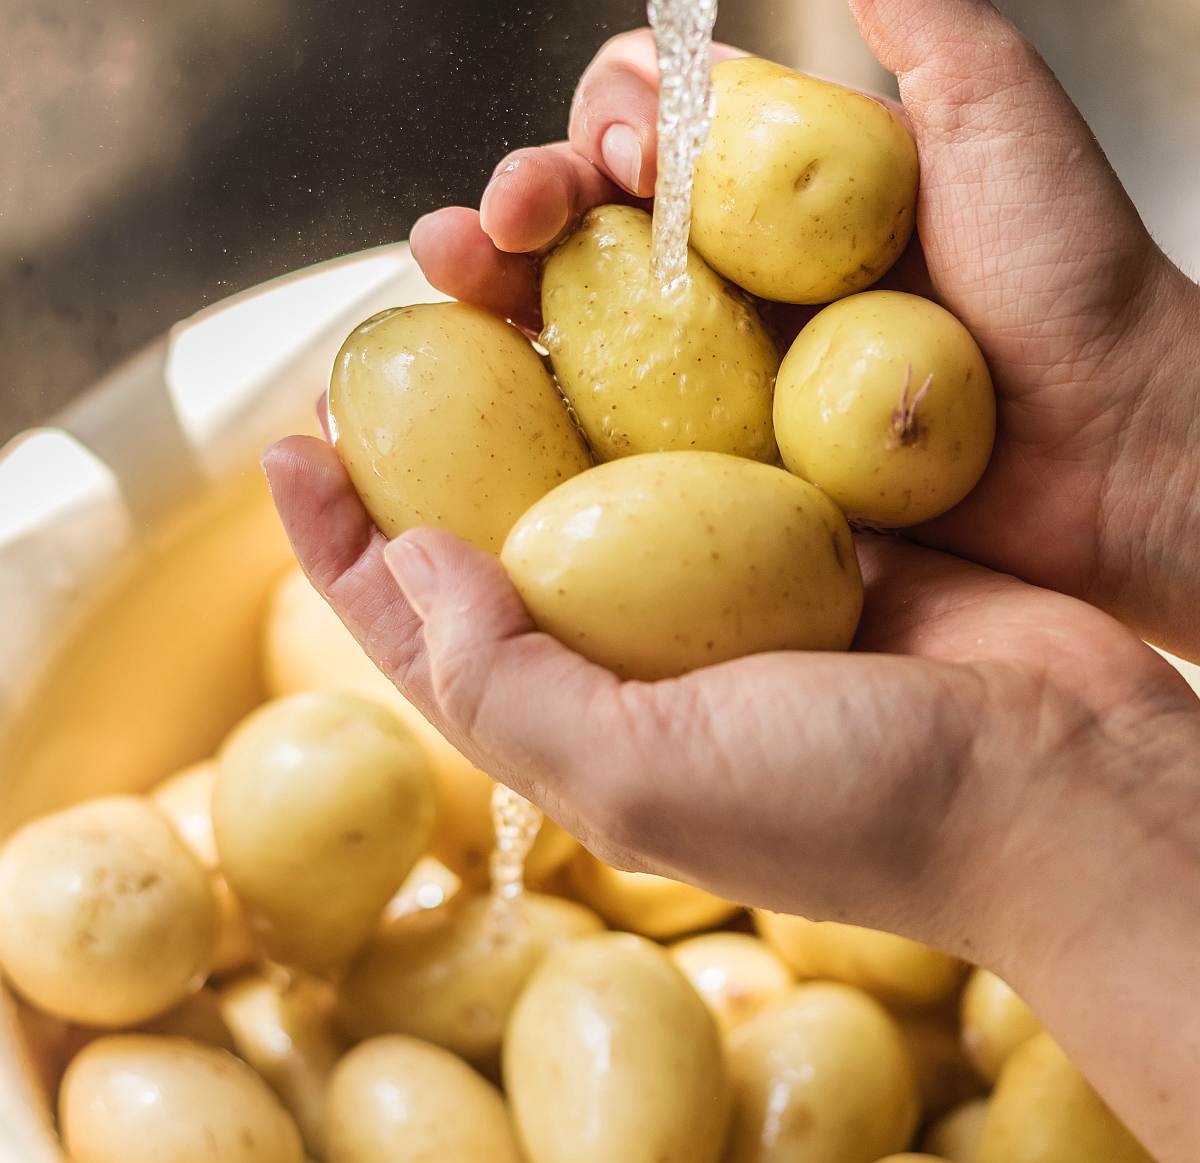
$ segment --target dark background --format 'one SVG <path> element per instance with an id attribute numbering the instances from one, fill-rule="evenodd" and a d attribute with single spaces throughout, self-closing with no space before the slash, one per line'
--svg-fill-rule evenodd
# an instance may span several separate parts
<path id="1" fill-rule="evenodd" d="M 415 217 L 441 204 L 475 203 L 493 166 L 508 149 L 562 136 L 571 92 L 582 69 L 608 35 L 646 22 L 641 0 L 206 0 L 0 0 L 0 439 L 40 421 L 177 320 L 224 296 L 310 262 L 404 237 Z M 1199 0 L 1000 0 L 1046 55 L 1087 115 L 1152 228 L 1174 256 L 1194 271 L 1200 263 L 1200 8 Z M 864 86 L 888 85 L 857 36 L 843 0 L 722 0 L 718 34 L 754 50 Z"/>

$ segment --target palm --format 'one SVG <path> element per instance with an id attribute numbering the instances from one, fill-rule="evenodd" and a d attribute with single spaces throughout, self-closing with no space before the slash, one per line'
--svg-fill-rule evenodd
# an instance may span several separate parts
<path id="1" fill-rule="evenodd" d="M 273 489 L 296 553 L 309 575 L 382 670 L 479 766 L 538 799 L 552 815 L 613 863 L 656 868 L 748 902 L 829 917 L 854 906 L 856 919 L 954 945 L 919 912 L 919 872 L 956 882 L 957 851 L 1002 847 L 1025 790 L 1050 774 L 1046 766 L 1069 753 L 1080 727 L 1119 707 L 1128 720 L 1179 692 L 1178 679 L 1152 652 L 1105 615 L 1070 599 L 894 539 L 867 539 L 861 546 L 868 601 L 854 654 L 759 655 L 658 684 L 622 683 L 535 631 L 497 562 L 445 533 L 431 533 L 452 577 L 471 592 L 447 596 L 448 619 L 424 622 L 402 597 L 383 558 L 384 538 L 371 524 L 331 447 L 301 436 L 276 447 L 267 463 Z M 951 812 L 962 818 L 953 851 L 938 846 Z M 996 818 L 997 778 L 1013 818 Z M 864 915 L 861 901 L 874 899 L 880 912 Z M 836 796 L 814 785 L 836 779 Z"/>

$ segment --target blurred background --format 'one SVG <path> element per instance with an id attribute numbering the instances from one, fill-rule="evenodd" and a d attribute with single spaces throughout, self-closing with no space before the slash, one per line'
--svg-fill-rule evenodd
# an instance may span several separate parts
<path id="1" fill-rule="evenodd" d="M 581 69 L 608 35 L 644 22 L 643 0 L 209 0 L 0 0 L 0 352 L 7 380 L 0 392 L 0 440 L 50 414 L 183 317 L 222 297 L 299 266 L 405 236 L 415 217 L 443 203 L 475 204 L 494 163 L 509 148 L 562 136 L 570 93 Z M 1197 0 L 1001 0 L 1050 61 L 1084 111 L 1156 235 L 1177 261 L 1194 273 L 1200 266 L 1200 8 Z M 871 59 L 840 0 L 725 0 L 718 33 L 752 50 L 861 85 L 888 87 L 890 80 Z"/>

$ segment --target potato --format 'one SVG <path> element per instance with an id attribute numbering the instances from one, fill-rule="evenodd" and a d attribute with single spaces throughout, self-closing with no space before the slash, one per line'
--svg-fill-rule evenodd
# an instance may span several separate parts
<path id="1" fill-rule="evenodd" d="M 70 1061 L 86 1047 L 99 1039 L 111 1036 L 112 1030 L 72 1024 L 48 1016 L 28 1007 L 20 1012 L 28 1034 L 27 1046 L 35 1053 L 37 1070 L 49 1095 L 57 1093 L 61 1079 Z M 233 1037 L 221 1016 L 216 993 L 207 987 L 192 994 L 171 1010 L 134 1027 L 126 1032 L 184 1038 L 234 1052 Z"/>
<path id="2" fill-rule="evenodd" d="M 216 775 L 216 764 L 210 761 L 193 765 L 166 779 L 150 792 L 151 799 L 169 820 L 192 853 L 210 873 L 213 893 L 217 908 L 217 939 L 213 959 L 213 972 L 219 974 L 242 968 L 255 960 L 257 954 L 253 933 L 241 904 L 218 869 L 218 858 L 212 825 L 212 798 Z"/>
<path id="3" fill-rule="evenodd" d="M 489 857 L 494 843 L 490 801 L 495 783 L 463 757 L 377 669 L 334 613 L 297 567 L 288 571 L 273 590 L 267 615 L 264 639 L 267 690 L 277 696 L 312 690 L 342 691 L 379 702 L 395 712 L 421 744 L 432 767 L 437 791 L 436 821 L 430 846 L 433 854 L 472 888 L 487 889 L 489 881 Z M 539 886 L 579 848 L 573 838 L 551 820 L 545 820 L 527 860 L 526 879 L 531 886 Z"/>
<path id="4" fill-rule="evenodd" d="M 526 512 L 511 533 L 500 556 L 536 624 L 571 648 L 626 679 L 656 680 L 760 651 L 847 649 L 854 635 L 862 607 L 862 582 L 849 530 L 840 512 L 820 491 L 775 467 L 712 452 L 667 452 L 627 458 L 594 468 L 559 487 Z"/>
<path id="5" fill-rule="evenodd" d="M 382 926 L 399 917 L 440 907 L 459 893 L 463 886 L 460 878 L 433 856 L 423 856 L 417 862 L 397 892 L 388 903 L 380 917 Z"/>
<path id="6" fill-rule="evenodd" d="M 987 1099 L 977 1098 L 960 1104 L 939 1119 L 925 1134 L 921 1144 L 922 1150 L 945 1159 L 950 1163 L 976 1163 L 978 1148 L 989 1105 Z"/>
<path id="7" fill-rule="evenodd" d="M 922 1153 L 903 1153 L 888 1156 L 878 1163 L 947 1163 L 936 1156 Z"/>
<path id="8" fill-rule="evenodd" d="M 51 1014 L 90 1026 L 111 1027 L 135 1024 L 165 1013 L 201 986 L 211 966 L 216 934 L 215 908 L 209 877 L 158 810 L 140 796 L 115 796 L 96 799 L 35 820 L 11 835 L 0 854 L 0 965 L 20 995 Z"/>
<path id="9" fill-rule="evenodd" d="M 304 1157 L 296 1127 L 267 1085 L 246 1065 L 227 1052 L 180 1038 L 139 1035 L 109 1036 L 90 1045 L 69 1065 L 59 1097 L 60 1125 L 66 1149 L 73 1163 L 282 1163 L 301 1163 Z"/>
<path id="10" fill-rule="evenodd" d="M 651 268 L 652 234 L 650 214 L 636 208 L 612 205 L 589 210 L 573 233 L 545 261 L 542 281 L 543 343 L 549 353 L 557 380 L 572 406 L 593 451 L 602 460 L 662 450 L 708 450 L 773 462 L 777 454 L 771 423 L 772 390 L 780 351 L 748 298 L 712 272 L 694 252 L 689 254 L 687 282 L 665 294 Z"/>
<path id="11" fill-rule="evenodd" d="M 804 983 L 733 1032 L 728 1042 L 735 1097 L 733 1124 L 725 1163 L 786 1163 L 803 1158 L 804 1163 L 870 1163 L 908 1146 L 918 1123 L 919 1105 L 913 1068 L 897 1025 L 877 1001 L 850 986 L 828 983 Z"/>
<path id="12" fill-rule="evenodd" d="M 566 867 L 566 881 L 572 895 L 597 912 L 613 927 L 658 939 L 668 939 L 720 924 L 734 914 L 737 906 L 704 890 L 656 875 L 617 870 L 582 849 Z"/>
<path id="13" fill-rule="evenodd" d="M 980 968 L 973 971 L 967 983 L 961 1002 L 962 1041 L 966 1052 L 982 1077 L 990 1083 L 996 1082 L 1005 1063 L 1013 1052 L 1041 1030 L 1041 1025 L 1025 1003 L 1005 982 L 989 971 Z"/>
<path id="14" fill-rule="evenodd" d="M 237 1053 L 267 1081 L 293 1116 L 307 1149 L 320 1157 L 324 1151 L 324 1103 L 329 1078 L 346 1045 L 335 1023 L 336 997 L 329 984 L 299 976 L 283 982 L 253 973 L 223 987 L 219 997 L 220 1010 L 232 1034 Z"/>
<path id="15" fill-rule="evenodd" d="M 980 1094 L 985 1088 L 965 1053 L 954 1014 L 939 1010 L 902 1010 L 893 1013 L 903 1035 L 914 1066 L 922 1107 L 926 1120 L 936 1119 L 957 1105 Z"/>
<path id="16" fill-rule="evenodd" d="M 781 366 L 774 406 L 775 431 L 786 467 L 824 490 L 851 519 L 882 528 L 910 526 L 932 519 L 956 505 L 972 490 L 988 465 L 995 436 L 996 402 L 988 367 L 974 339 L 954 316 L 929 300 L 898 292 L 876 291 L 844 299 L 820 312 L 797 337 Z"/>
<path id="17" fill-rule="evenodd" d="M 764 942 L 746 934 L 719 932 L 705 934 L 679 942 L 669 949 L 671 957 L 709 1008 L 722 1031 L 727 1033 L 751 1018 L 772 1002 L 789 992 L 795 981 L 788 968 Z"/>
<path id="18" fill-rule="evenodd" d="M 417 742 L 392 713 L 374 703 L 344 694 L 307 693 L 269 703 L 247 717 L 222 745 L 213 803 L 214 832 L 224 874 L 245 905 L 270 955 L 280 962 L 314 972 L 329 971 L 349 958 L 374 933 L 380 914 L 426 847 L 433 823 L 434 797 L 430 768 Z"/>
<path id="19" fill-rule="evenodd" d="M 960 983 L 966 970 L 961 961 L 943 952 L 901 936 L 834 922 L 815 922 L 798 917 L 756 909 L 753 919 L 761 936 L 776 951 L 800 978 L 822 978 L 853 985 L 891 1005 L 910 1007 L 932 1006 L 948 997 Z"/>
<path id="20" fill-rule="evenodd" d="M 1006 1062 L 984 1120 L 975 1163 L 1134 1163 L 1153 1163 L 1153 1159 L 1128 1131 L 1049 1035 L 1041 1032 L 1020 1046 Z"/>
<path id="21" fill-rule="evenodd" d="M 326 1107 L 328 1142 L 327 1163 L 522 1163 L 505 1103 L 495 1087 L 446 1050 L 411 1038 L 391 1036 L 372 1039 L 353 1049 L 338 1065 L 331 1080 Z"/>
<path id="22" fill-rule="evenodd" d="M 728 1082 L 718 1032 L 710 1013 L 662 949 L 641 938 L 625 934 L 603 934 L 572 941 L 549 956 L 527 986 L 513 1013 L 504 1046 L 504 1080 L 528 1163 L 715 1163 L 720 1156 L 729 1112 Z"/>
<path id="23" fill-rule="evenodd" d="M 496 553 L 517 517 L 552 487 L 590 465 L 591 457 L 540 357 L 517 329 L 477 308 L 459 302 L 398 307 L 373 316 L 350 333 L 335 361 L 327 400 L 333 441 L 362 500 L 378 526 L 391 538 L 414 525 L 443 527 L 485 549 Z"/>
<path id="24" fill-rule="evenodd" d="M 501 902 L 488 897 L 457 897 L 441 908 L 398 918 L 385 927 L 350 966 L 341 985 L 340 1012 L 343 1025 L 356 1039 L 389 1033 L 411 1035 L 442 1046 L 483 1068 L 496 1066 L 504 1028 L 516 998 L 547 952 L 566 940 L 603 929 L 602 921 L 586 908 L 557 898 L 526 893 L 512 902 Z"/>
<path id="25" fill-rule="evenodd" d="M 715 116 L 707 144 L 696 168 L 691 243 L 716 271 L 761 298 L 794 303 L 822 304 L 865 288 L 885 274 L 903 252 L 913 232 L 918 190 L 918 155 L 911 135 L 900 119 L 875 99 L 762 60 L 745 58 L 720 62 L 714 69 Z"/>

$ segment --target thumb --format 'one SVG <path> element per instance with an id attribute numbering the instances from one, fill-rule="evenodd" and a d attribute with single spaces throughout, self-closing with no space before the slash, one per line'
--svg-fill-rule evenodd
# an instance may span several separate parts
<path id="1" fill-rule="evenodd" d="M 850 8 L 868 44 L 882 64 L 897 76 L 901 97 L 912 124 L 921 157 L 922 192 L 917 225 L 938 293 L 986 340 L 989 322 L 998 318 L 1015 331 L 1049 316 L 1079 285 L 1106 286 L 1109 273 L 1124 288 L 1153 248 L 1137 213 L 1079 111 L 1035 48 L 989 0 L 849 0 Z M 1020 252 L 1037 259 L 1039 280 L 1036 292 L 1011 256 Z M 1093 254 L 1106 265 L 1082 270 L 1081 255 Z"/>
<path id="2" fill-rule="evenodd" d="M 407 531 L 385 548 L 385 562 L 422 623 L 422 635 L 434 706 L 422 707 L 465 754 L 491 775 L 542 801 L 572 776 L 580 753 L 581 736 L 606 730 L 605 720 L 616 710 L 618 679 L 537 630 L 498 560 L 442 529 L 424 528 Z M 579 713 L 588 707 L 586 721 Z"/>

